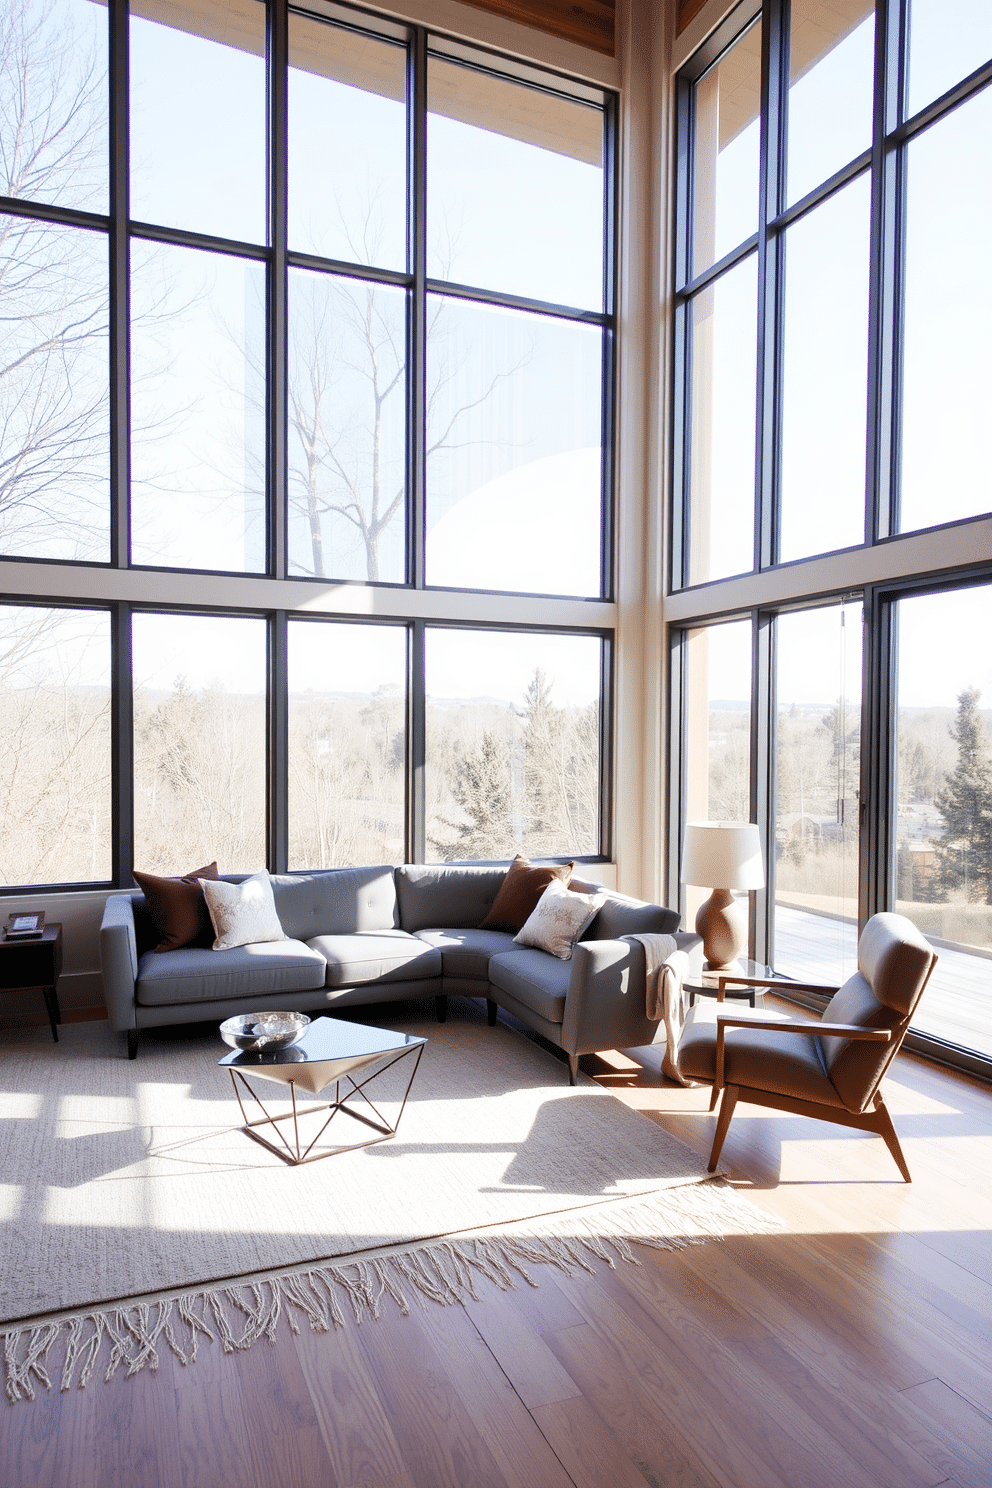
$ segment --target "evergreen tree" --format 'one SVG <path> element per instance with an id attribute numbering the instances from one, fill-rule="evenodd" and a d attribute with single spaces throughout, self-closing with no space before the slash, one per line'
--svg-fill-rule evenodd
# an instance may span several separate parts
<path id="1" fill-rule="evenodd" d="M 490 860 L 513 856 L 519 849 L 516 843 L 518 835 L 514 830 L 512 777 L 509 749 L 496 732 L 489 730 L 483 733 L 479 747 L 464 756 L 458 762 L 453 793 L 468 820 L 461 823 L 443 822 L 458 834 L 453 842 L 437 843 L 447 861 L 473 859 Z"/>
<path id="2" fill-rule="evenodd" d="M 939 883 L 943 892 L 949 895 L 963 890 L 967 900 L 992 904 L 992 757 L 986 728 L 978 708 L 980 691 L 972 686 L 959 693 L 957 716 L 949 731 L 957 746 L 957 761 L 937 796 L 936 804 L 944 820 L 945 833 L 937 845 Z"/>

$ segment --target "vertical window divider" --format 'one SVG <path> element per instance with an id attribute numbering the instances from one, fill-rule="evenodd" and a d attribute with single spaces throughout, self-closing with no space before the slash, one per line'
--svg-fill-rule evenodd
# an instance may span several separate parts
<path id="1" fill-rule="evenodd" d="M 755 892 L 753 925 L 751 929 L 751 954 L 757 961 L 767 964 L 774 941 L 774 908 L 776 829 L 773 808 L 776 797 L 775 729 L 776 687 L 776 631 L 774 615 L 754 610 L 752 615 L 751 778 L 751 817 L 759 826 L 765 858 L 765 886 Z"/>
<path id="2" fill-rule="evenodd" d="M 426 218 L 427 34 L 422 28 L 416 28 L 408 53 L 408 168 L 411 182 L 408 192 L 408 264 L 413 276 L 412 297 L 408 300 L 407 419 L 408 497 L 408 583 L 421 590 L 426 584 L 426 356 L 427 325 L 426 288 Z"/>
<path id="3" fill-rule="evenodd" d="M 900 41 L 900 6 L 897 0 L 877 0 L 876 19 L 875 82 L 871 176 L 871 243 L 870 247 L 868 437 L 866 468 L 865 543 L 871 544 L 897 530 L 894 503 L 898 490 L 895 441 L 897 370 L 895 343 L 900 195 L 898 188 L 898 152 L 886 151 L 885 137 L 895 125 L 898 89 Z"/>
<path id="4" fill-rule="evenodd" d="M 408 628 L 407 737 L 407 746 L 406 861 L 424 863 L 426 856 L 425 770 L 426 766 L 426 624 L 421 620 L 416 620 Z"/>
<path id="5" fill-rule="evenodd" d="M 765 3 L 762 38 L 761 161 L 759 183 L 757 340 L 759 361 L 756 380 L 755 571 L 770 567 L 777 559 L 779 525 L 780 463 L 776 434 L 781 422 L 781 345 L 784 335 L 782 308 L 784 273 L 784 244 L 781 233 L 769 231 L 769 220 L 777 217 L 781 203 L 784 150 L 784 70 L 787 65 L 788 28 L 783 25 L 781 3 Z"/>
<path id="6" fill-rule="evenodd" d="M 680 880 L 681 841 L 685 826 L 686 808 L 686 782 L 688 735 L 687 701 L 688 693 L 688 629 L 673 629 L 670 633 L 669 650 L 669 674 L 670 702 L 667 747 L 668 778 L 667 857 L 667 876 L 663 881 L 667 886 L 667 903 L 678 908 L 680 918 L 685 912 L 684 888 Z"/>
<path id="7" fill-rule="evenodd" d="M 287 508 L 287 304 L 288 80 L 288 8 L 278 0 L 269 0 L 267 23 L 267 73 L 269 229 L 268 302 L 268 456 L 267 460 L 268 534 L 267 572 L 280 579 L 288 574 Z"/>
<path id="8" fill-rule="evenodd" d="M 118 887 L 129 888 L 133 881 L 134 821 L 133 737 L 133 689 L 131 605 L 117 604 L 111 607 L 111 718 L 112 822 L 112 880 Z"/>
<path id="9" fill-rule="evenodd" d="M 616 96 L 608 95 L 604 111 L 604 187 L 603 302 L 607 320 L 603 328 L 601 345 L 602 363 L 601 485 L 600 498 L 601 565 L 600 595 L 612 600 L 615 590 L 615 569 L 613 531 L 615 472 L 614 456 L 616 417 L 616 325 L 618 294 L 618 219 L 616 210 L 619 164 Z"/>
<path id="10" fill-rule="evenodd" d="M 288 615 L 286 610 L 276 610 L 268 619 L 267 710 L 267 855 L 272 872 L 285 873 L 288 869 L 289 826 L 288 817 L 289 730 L 288 711 Z"/>
<path id="11" fill-rule="evenodd" d="M 691 528 L 689 517 L 691 450 L 686 434 L 690 426 L 688 401 L 692 382 L 692 348 L 690 331 L 693 301 L 677 299 L 674 312 L 674 350 L 671 400 L 673 465 L 671 513 L 671 553 L 669 567 L 669 583 L 672 589 L 681 589 L 689 583 Z M 674 255 L 674 286 L 677 290 L 688 281 L 691 249 L 692 201 L 692 147 L 693 85 L 685 78 L 680 78 L 677 85 L 676 126 L 677 153 L 675 172 L 676 205 Z"/>
<path id="12" fill-rule="evenodd" d="M 129 244 L 128 61 L 129 20 L 126 0 L 110 0 L 108 7 L 110 74 L 109 120 L 110 135 L 110 226 L 108 251 L 110 356 L 109 377 L 110 411 L 110 554 L 113 567 L 128 567 L 130 560 L 130 531 Z"/>
<path id="13" fill-rule="evenodd" d="M 862 751 L 860 819 L 860 854 L 859 931 L 871 915 L 890 906 L 891 845 L 894 839 L 896 769 L 892 754 L 896 739 L 895 719 L 897 704 L 897 616 L 894 602 L 883 600 L 877 587 L 867 586 L 864 593 L 865 636 L 862 737 L 877 741 L 874 749 Z"/>

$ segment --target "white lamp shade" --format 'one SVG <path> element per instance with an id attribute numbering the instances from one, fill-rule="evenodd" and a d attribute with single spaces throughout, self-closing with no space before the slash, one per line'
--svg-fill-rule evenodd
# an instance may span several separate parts
<path id="1" fill-rule="evenodd" d="M 765 881 L 758 825 L 746 823 L 703 822 L 687 824 L 684 834 L 681 877 L 683 882 L 700 887 L 745 890 L 761 888 Z"/>

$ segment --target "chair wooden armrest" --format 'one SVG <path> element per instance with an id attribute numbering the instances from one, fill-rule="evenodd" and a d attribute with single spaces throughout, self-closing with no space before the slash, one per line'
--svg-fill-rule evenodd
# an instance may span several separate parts
<path id="1" fill-rule="evenodd" d="M 850 1039 L 877 1042 L 890 1042 L 893 1035 L 890 1029 L 870 1029 L 862 1026 L 806 1020 L 768 1019 L 752 1019 L 740 1015 L 720 1012 L 716 1016 L 717 1025 L 713 1098 L 724 1087 L 725 1031 L 728 1027 L 761 1030 L 824 1034 Z"/>

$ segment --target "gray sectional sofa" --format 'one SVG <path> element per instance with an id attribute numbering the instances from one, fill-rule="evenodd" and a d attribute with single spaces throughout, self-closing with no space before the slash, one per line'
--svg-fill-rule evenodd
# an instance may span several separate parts
<path id="1" fill-rule="evenodd" d="M 644 952 L 639 942 L 621 938 L 640 933 L 675 933 L 680 919 L 677 912 L 611 892 L 566 962 L 544 951 L 515 945 L 512 934 L 477 928 L 490 909 L 506 874 L 506 864 L 377 866 L 271 876 L 275 905 L 287 939 L 220 951 L 186 948 L 158 954 L 151 949 L 154 936 L 140 891 L 109 897 L 101 929 L 101 958 L 105 997 L 112 1029 L 127 1033 L 129 1056 L 135 1058 L 139 1029 L 204 1020 L 221 1021 L 234 1013 L 276 1008 L 332 1014 L 344 1007 L 394 1000 L 433 997 L 442 1022 L 450 994 L 487 999 L 491 1025 L 500 1005 L 567 1053 L 572 1084 L 581 1054 L 653 1043 L 659 1027 L 645 1017 Z M 701 959 L 699 936 L 679 934 L 679 945 Z M 587 893 L 600 886 L 572 878 L 571 887 Z"/>

